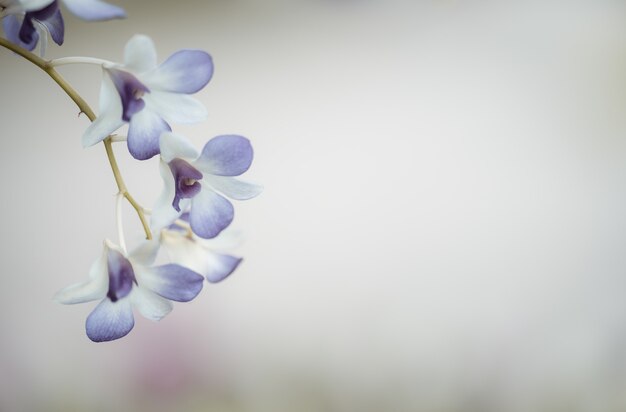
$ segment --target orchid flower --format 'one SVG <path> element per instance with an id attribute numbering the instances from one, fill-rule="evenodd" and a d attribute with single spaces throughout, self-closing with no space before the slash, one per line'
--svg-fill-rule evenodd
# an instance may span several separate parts
<path id="1" fill-rule="evenodd" d="M 0 9 L 2 9 L 3 27 L 8 40 L 28 50 L 32 51 L 41 39 L 40 54 L 44 55 L 47 43 L 47 33 L 58 46 L 64 43 L 64 23 L 58 0 L 0 0 Z M 61 0 L 72 13 L 87 21 L 97 21 L 126 17 L 124 10 L 119 7 L 97 0 Z"/>
<path id="2" fill-rule="evenodd" d="M 157 66 L 157 57 L 155 47 L 151 39 L 143 35 L 136 35 L 126 44 L 124 65 L 107 64 L 103 65 L 104 72 L 100 95 L 100 115 L 87 129 L 82 137 L 83 146 L 88 147 L 100 142 L 124 124 L 129 123 L 127 143 L 131 155 L 140 160 L 148 159 L 159 153 L 159 137 L 162 132 L 171 130 L 169 123 L 194 123 L 205 119 L 207 115 L 205 107 L 199 102 L 188 95 L 201 90 L 211 79 L 213 72 L 213 64 L 210 55 L 201 50 L 181 50 L 173 54 L 163 63 Z"/>
<path id="3" fill-rule="evenodd" d="M 178 218 L 184 211 L 189 210 L 189 223 L 194 234 L 205 239 L 214 238 L 233 221 L 234 213 L 233 204 L 223 196 L 238 200 L 246 200 L 257 196 L 262 190 L 261 186 L 234 178 L 246 172 L 253 161 L 253 150 L 248 138 L 236 135 L 223 135 L 215 137 L 208 141 L 199 155 L 196 150 L 184 137 L 166 131 L 160 138 L 160 149 L 161 153 L 160 172 L 164 182 L 164 188 L 152 212 L 151 225 L 156 232 L 165 228 Z"/>
<path id="4" fill-rule="evenodd" d="M 152 267 L 159 245 L 157 241 L 147 241 L 129 255 L 106 240 L 102 254 L 92 266 L 89 274 L 91 278 L 86 282 L 73 285 L 59 291 L 55 296 L 56 301 L 66 304 L 73 304 L 102 299 L 96 308 L 91 312 L 86 321 L 86 331 L 88 338 L 95 342 L 111 341 L 123 337 L 134 328 L 133 306 L 144 316 L 151 320 L 158 321 L 172 310 L 172 301 L 187 302 L 196 297 L 203 287 L 203 277 L 194 271 L 175 264 Z"/>
<path id="5" fill-rule="evenodd" d="M 232 248 L 234 243 L 239 243 L 235 240 L 236 234 L 232 231 L 224 231 L 215 239 L 203 239 L 193 235 L 188 235 L 177 226 L 173 224 L 170 228 L 161 231 L 161 245 L 168 255 L 171 261 L 190 269 L 204 276 L 210 284 L 220 282 L 230 275 L 241 263 L 243 259 L 222 252 L 222 250 Z M 186 221 L 189 215 L 184 213 L 181 218 Z"/>

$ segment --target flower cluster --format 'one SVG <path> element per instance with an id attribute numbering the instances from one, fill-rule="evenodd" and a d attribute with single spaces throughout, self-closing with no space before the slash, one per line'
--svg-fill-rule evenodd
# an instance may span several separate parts
<path id="1" fill-rule="evenodd" d="M 207 115 L 205 107 L 191 96 L 205 87 L 213 75 L 213 61 L 209 54 L 200 50 L 181 49 L 159 64 L 154 43 L 146 35 L 134 35 L 126 45 L 123 64 L 93 58 L 62 58 L 44 62 L 31 52 L 40 42 L 40 55 L 44 53 L 48 34 L 57 45 L 63 44 L 65 30 L 59 0 L 0 0 L 0 7 L 5 38 L 0 38 L 0 44 L 44 69 L 66 92 L 92 121 L 82 136 L 83 147 L 104 144 L 119 190 L 116 206 L 119 244 L 105 239 L 103 252 L 90 269 L 88 281 L 64 288 L 55 295 L 55 301 L 66 304 L 82 303 L 96 300 L 100 302 L 86 319 L 86 335 L 94 342 L 110 341 L 126 336 L 134 326 L 133 308 L 149 320 L 160 320 L 172 310 L 173 302 L 189 302 L 200 293 L 205 279 L 211 283 L 222 281 L 238 267 L 242 259 L 224 252 L 224 245 L 232 243 L 232 234 L 222 233 L 233 222 L 234 208 L 230 200 L 247 200 L 261 193 L 261 186 L 239 179 L 250 168 L 253 158 L 252 145 L 246 137 L 232 134 L 212 137 L 199 152 L 188 139 L 172 131 L 172 125 L 203 121 Z M 163 189 L 152 210 L 144 208 L 130 195 L 117 164 L 111 144 L 125 140 L 130 156 L 141 161 L 157 157 Z M 56 70 L 60 65 L 89 63 L 101 66 L 103 75 L 100 89 L 98 116 Z M 99 0 L 61 0 L 73 14 L 90 21 L 126 17 L 123 9 Z M 131 252 L 127 253 L 120 208 L 125 198 L 134 208 L 144 228 L 146 239 Z M 112 135 L 124 125 L 128 125 L 127 137 Z M 161 250 L 168 261 L 164 264 L 154 265 Z"/>

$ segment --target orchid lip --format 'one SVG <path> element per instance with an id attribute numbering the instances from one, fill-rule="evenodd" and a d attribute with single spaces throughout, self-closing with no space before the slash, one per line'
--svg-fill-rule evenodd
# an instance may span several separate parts
<path id="1" fill-rule="evenodd" d="M 55 0 L 39 10 L 29 11 L 25 13 L 19 33 L 20 40 L 26 44 L 30 44 L 35 40 L 36 34 L 36 29 L 32 21 L 36 21 L 41 23 L 46 21 L 55 15 L 59 11 L 58 1 Z M 61 32 L 61 38 L 63 36 Z"/>
<path id="2" fill-rule="evenodd" d="M 107 296 L 113 303 L 127 296 L 132 291 L 133 283 L 137 286 L 137 282 L 132 265 L 129 260 L 116 250 L 109 249 L 107 256 L 107 264 L 109 280 L 109 286 Z"/>
<path id="3" fill-rule="evenodd" d="M 151 91 L 132 74 L 126 71 L 114 68 L 107 68 L 107 70 L 110 75 L 112 81 L 120 96 L 123 110 L 122 113 L 122 120 L 129 122 L 133 115 L 141 111 L 145 106 L 144 100 L 142 99 L 145 94 Z"/>
<path id="4" fill-rule="evenodd" d="M 198 194 L 201 189 L 200 181 L 203 177 L 202 173 L 193 166 L 184 160 L 179 158 L 175 158 L 168 164 L 173 175 L 175 183 L 175 194 L 172 205 L 177 211 L 180 211 L 180 200 L 187 198 L 192 198 Z"/>

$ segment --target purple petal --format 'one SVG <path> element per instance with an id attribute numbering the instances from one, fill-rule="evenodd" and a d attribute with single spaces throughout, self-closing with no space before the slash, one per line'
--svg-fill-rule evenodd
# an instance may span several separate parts
<path id="1" fill-rule="evenodd" d="M 253 158 L 253 150 L 249 140 L 243 136 L 233 135 L 222 135 L 213 138 L 206 143 L 199 158 L 196 162 L 197 166 L 203 171 L 209 174 L 224 176 L 237 176 L 245 172 L 251 165 Z"/>
<path id="2" fill-rule="evenodd" d="M 154 278 L 151 282 L 150 288 L 162 297 L 175 301 L 182 302 L 186 302 L 190 301 L 196 297 L 202 289 L 204 278 L 196 272 L 176 264 L 169 264 L 161 266 L 155 267 L 151 271 Z"/>
<path id="3" fill-rule="evenodd" d="M 20 38 L 20 33 L 22 24 L 18 18 L 14 15 L 9 15 L 4 17 L 2 21 L 3 25 L 3 29 L 5 33 L 7 40 L 27 50 L 31 51 L 35 48 L 39 38 L 39 34 L 35 31 L 32 38 L 30 43 L 24 43 Z M 30 24 L 32 27 L 32 22 Z"/>
<path id="4" fill-rule="evenodd" d="M 199 50 L 182 50 L 173 54 L 153 72 L 146 77 L 147 82 L 160 90 L 170 92 L 190 94 L 194 93 L 202 89 L 210 80 L 213 74 L 213 64 L 211 56 L 206 52 Z"/>
<path id="5" fill-rule="evenodd" d="M 11 42 L 15 44 L 19 41 L 19 36 L 18 36 L 21 24 L 16 15 L 11 14 L 4 17 L 2 21 L 3 30 L 7 39 Z"/>
<path id="6" fill-rule="evenodd" d="M 3 29 L 8 40 L 17 45 L 27 50 L 32 51 L 36 46 L 39 39 L 39 35 L 30 19 L 21 21 L 14 15 L 9 15 L 3 18 Z"/>
<path id="7" fill-rule="evenodd" d="M 242 261 L 242 258 L 238 258 L 230 255 L 214 253 L 210 252 L 212 256 L 210 260 L 211 265 L 205 274 L 207 279 L 211 283 L 216 283 L 222 281 L 236 269 Z"/>
<path id="8" fill-rule="evenodd" d="M 190 223 L 192 231 L 198 236 L 206 239 L 215 237 L 232 222 L 234 215 L 234 210 L 232 205 L 228 200 L 204 185 L 202 189 L 192 200 L 190 215 Z"/>
<path id="9" fill-rule="evenodd" d="M 107 296 L 113 303 L 127 296 L 132 289 L 133 283 L 137 284 L 132 265 L 129 260 L 124 257 L 121 253 L 113 249 L 109 249 L 107 257 L 107 261 L 109 280 L 109 287 Z"/>
<path id="10" fill-rule="evenodd" d="M 50 18 L 55 15 L 59 8 L 57 0 L 55 0 L 46 6 L 38 10 L 33 10 L 26 13 L 25 15 L 40 21 L 45 20 Z"/>
<path id="11" fill-rule="evenodd" d="M 171 130 L 170 126 L 161 118 L 156 114 L 149 110 L 144 110 L 134 115 L 130 121 L 127 142 L 128 148 L 131 154 L 135 159 L 144 160 L 151 158 L 159 153 L 159 138 L 162 132 Z"/>
<path id="12" fill-rule="evenodd" d="M 57 0 L 56 0 L 41 9 L 27 12 L 25 13 L 19 33 L 19 37 L 22 43 L 30 47 L 34 48 L 39 38 L 39 35 L 33 23 L 34 20 L 42 23 L 48 19 L 52 19 L 55 14 L 59 13 Z M 58 32 L 54 34 L 58 34 Z"/>
<path id="13" fill-rule="evenodd" d="M 184 198 L 192 198 L 201 190 L 201 186 L 198 180 L 201 180 L 203 176 L 200 172 L 183 159 L 175 158 L 168 164 L 171 170 L 175 181 L 175 195 L 172 204 L 176 211 L 180 212 L 181 210 L 179 204 L 180 200 Z"/>
<path id="14" fill-rule="evenodd" d="M 126 17 L 126 13 L 120 7 L 108 4 L 98 0 L 63 0 L 69 10 L 78 17 L 88 21 L 100 21 Z"/>
<path id="15" fill-rule="evenodd" d="M 134 320 L 131 305 L 129 299 L 113 302 L 108 299 L 104 299 L 100 303 L 90 314 L 86 321 L 86 329 L 87 335 L 92 341 L 97 342 L 111 341 L 122 337 L 128 334 L 134 326 Z"/>
<path id="16" fill-rule="evenodd" d="M 33 50 L 39 39 L 39 36 L 33 23 L 32 17 L 29 17 L 27 13 L 23 20 L 22 25 L 19 31 L 19 38 L 22 44 L 28 45 L 28 50 Z"/>
<path id="17" fill-rule="evenodd" d="M 43 25 L 44 25 L 50 34 L 54 42 L 58 45 L 62 45 L 64 41 L 64 23 L 62 15 L 58 7 L 54 14 L 44 19 L 36 19 Z"/>
<path id="18" fill-rule="evenodd" d="M 127 122 L 137 113 L 141 111 L 145 107 L 145 103 L 142 97 L 144 93 L 149 93 L 149 89 L 136 78 L 135 76 L 128 72 L 112 68 L 108 68 L 107 71 L 121 98 L 122 106 L 123 108 L 122 119 Z"/>

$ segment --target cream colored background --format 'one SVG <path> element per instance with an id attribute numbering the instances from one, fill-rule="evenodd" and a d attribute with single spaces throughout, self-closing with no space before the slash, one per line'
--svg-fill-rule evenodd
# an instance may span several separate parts
<path id="1" fill-rule="evenodd" d="M 329 0 L 130 1 L 122 3 L 130 15 L 126 21 L 87 24 L 67 15 L 66 45 L 49 49 L 48 58 L 82 54 L 120 61 L 125 42 L 136 32 L 153 37 L 161 60 L 180 48 L 202 48 L 212 53 L 217 69 L 210 85 L 197 95 L 211 112 L 209 121 L 192 127 L 174 127 L 200 146 L 213 135 L 236 132 L 251 138 L 257 158 L 247 176 L 266 185 L 260 198 L 236 204 L 236 226 L 246 232 L 243 266 L 224 283 L 207 287 L 195 302 L 180 305 L 158 325 L 138 317 L 134 332 L 118 342 L 95 345 L 84 336 L 84 319 L 95 305 L 61 306 L 50 300 L 56 290 L 84 278 L 105 237 L 114 237 L 114 184 L 102 147 L 80 149 L 80 136 L 88 122 L 43 72 L 5 51 L 0 52 L 1 122 L 0 186 L 3 190 L 0 307 L 0 410 L 289 411 L 619 411 L 626 408 L 626 115 L 626 9 L 620 1 L 433 1 Z M 130 190 L 144 204 L 151 205 L 161 186 L 156 161 L 132 162 L 122 145 L 116 148 Z M 100 74 L 96 67 L 68 67 L 62 71 L 96 108 Z M 130 210 L 125 217 L 129 241 L 139 239 L 139 226 Z"/>

